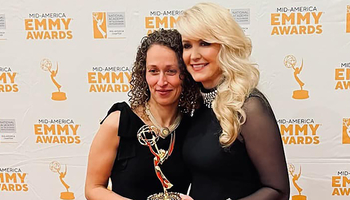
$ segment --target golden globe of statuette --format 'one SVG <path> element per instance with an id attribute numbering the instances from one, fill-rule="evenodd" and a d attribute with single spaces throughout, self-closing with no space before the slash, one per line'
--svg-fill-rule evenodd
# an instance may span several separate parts
<path id="1" fill-rule="evenodd" d="M 284 65 L 288 68 L 293 68 L 296 64 L 296 59 L 293 55 L 289 55 L 285 57 L 284 61 Z"/>
<path id="2" fill-rule="evenodd" d="M 154 194 L 148 197 L 147 200 L 181 200 L 180 193 L 174 192 L 167 192 L 167 194 L 162 193 Z"/>
<path id="3" fill-rule="evenodd" d="M 289 164 L 288 167 L 289 170 L 293 172 L 295 171 L 295 166 L 293 164 Z"/>
<path id="4" fill-rule="evenodd" d="M 55 161 L 54 161 L 50 163 L 49 167 L 52 172 L 56 172 L 60 170 L 61 168 L 61 166 L 59 162 Z"/>
<path id="5" fill-rule="evenodd" d="M 40 64 L 41 68 L 45 71 L 47 71 L 51 70 L 52 66 L 52 64 L 50 60 L 48 59 L 43 59 Z"/>

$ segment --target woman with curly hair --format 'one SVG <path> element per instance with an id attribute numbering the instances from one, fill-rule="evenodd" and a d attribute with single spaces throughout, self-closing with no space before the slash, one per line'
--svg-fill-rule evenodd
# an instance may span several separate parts
<path id="1" fill-rule="evenodd" d="M 191 171 L 192 181 L 190 196 L 196 200 L 223 200 L 227 199 L 256 200 L 289 200 L 289 183 L 285 157 L 279 129 L 271 107 L 263 94 L 256 89 L 259 79 L 259 71 L 249 60 L 252 48 L 251 43 L 240 27 L 234 20 L 229 10 L 212 3 L 200 3 L 182 13 L 177 23 L 177 27 L 182 36 L 184 50 L 183 58 L 188 70 L 196 82 L 200 82 L 203 101 L 202 107 L 195 112 L 183 146 L 183 154 L 185 162 Z M 191 199 L 187 195 L 184 199 Z"/>
<path id="2" fill-rule="evenodd" d="M 189 112 L 196 107 L 195 103 L 200 94 L 195 82 L 187 71 L 182 59 L 183 50 L 181 36 L 176 30 L 166 30 L 160 29 L 143 38 L 138 50 L 131 77 L 131 89 L 129 93 L 130 108 L 126 102 L 114 104 L 103 121 L 92 143 L 89 156 L 85 189 L 85 195 L 88 200 L 110 200 L 125 199 L 144 200 L 150 195 L 164 191 L 163 187 L 170 191 L 186 193 L 190 181 L 188 173 L 183 162 L 181 153 L 184 136 L 184 130 Z M 148 140 L 138 134 L 144 127 L 152 129 L 157 135 L 152 136 L 158 148 L 153 148 Z M 110 177 L 112 182 L 112 191 L 107 189 L 107 182 Z"/>

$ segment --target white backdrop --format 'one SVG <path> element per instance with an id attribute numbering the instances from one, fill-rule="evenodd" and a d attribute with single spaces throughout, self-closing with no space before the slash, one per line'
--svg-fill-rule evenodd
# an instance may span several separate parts
<path id="1" fill-rule="evenodd" d="M 156 28 L 173 28 L 180 12 L 200 1 L 188 0 L 169 1 L 165 0 L 136 1 L 108 0 L 91 1 L 47 0 L 10 1 L 0 0 L 0 200 L 10 200 L 64 199 L 72 195 L 79 200 L 84 199 L 84 186 L 88 151 L 92 140 L 99 126 L 99 122 L 114 102 L 127 100 L 128 82 L 133 61 L 141 38 Z M 261 73 L 260 89 L 266 94 L 273 108 L 280 127 L 290 171 L 291 196 L 298 195 L 297 185 L 302 189 L 301 194 L 308 199 L 348 199 L 350 195 L 350 93 L 350 0 L 310 0 L 306 1 L 248 0 L 216 0 L 219 4 L 228 8 L 250 38 L 253 44 L 252 60 L 259 65 Z"/>

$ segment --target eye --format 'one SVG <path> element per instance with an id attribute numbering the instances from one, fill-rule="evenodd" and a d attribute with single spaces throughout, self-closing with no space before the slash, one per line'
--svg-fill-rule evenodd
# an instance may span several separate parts
<path id="1" fill-rule="evenodd" d="M 155 75 L 159 73 L 160 72 L 156 69 L 150 69 L 149 68 L 148 73 Z"/>
<path id="2" fill-rule="evenodd" d="M 177 74 L 177 70 L 175 69 L 170 69 L 169 70 L 168 69 L 166 73 L 168 73 L 166 74 L 173 76 L 171 75 L 176 75 Z"/>
<path id="3" fill-rule="evenodd" d="M 183 46 L 184 49 L 188 49 L 192 47 L 192 45 L 188 43 L 184 43 Z"/>
<path id="4" fill-rule="evenodd" d="M 210 46 L 212 44 L 204 41 L 201 41 L 200 44 L 200 46 Z"/>

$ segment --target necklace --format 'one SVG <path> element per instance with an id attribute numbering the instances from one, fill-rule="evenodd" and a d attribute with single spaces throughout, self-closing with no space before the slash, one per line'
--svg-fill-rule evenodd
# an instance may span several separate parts
<path id="1" fill-rule="evenodd" d="M 179 112 L 174 122 L 168 127 L 163 127 L 159 124 L 150 111 L 148 102 L 146 102 L 145 107 L 145 111 L 148 117 L 153 124 L 160 132 L 159 131 L 159 136 L 164 139 L 178 127 L 181 121 L 182 117 L 182 116 Z"/>
<path id="2" fill-rule="evenodd" d="M 209 92 L 200 91 L 204 101 L 205 106 L 209 108 L 213 107 L 212 106 L 212 102 L 215 100 L 217 93 L 217 88 L 215 88 L 215 89 Z"/>

